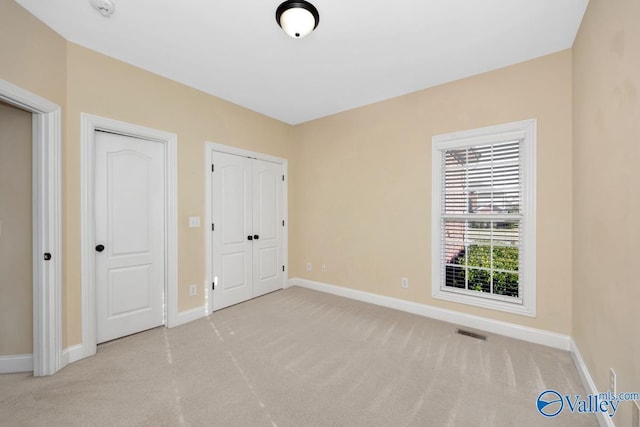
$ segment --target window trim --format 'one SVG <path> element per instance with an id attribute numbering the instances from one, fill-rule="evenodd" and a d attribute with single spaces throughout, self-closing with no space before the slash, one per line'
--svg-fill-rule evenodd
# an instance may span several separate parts
<path id="1" fill-rule="evenodd" d="M 536 190 L 537 172 L 536 165 L 537 119 L 531 119 L 505 124 L 440 135 L 432 136 L 431 239 L 432 298 L 532 317 L 536 317 Z M 441 284 L 442 266 L 441 233 L 442 167 L 442 150 L 453 149 L 502 141 L 506 139 L 522 139 L 522 160 L 521 167 L 523 179 L 522 209 L 523 213 L 522 221 L 523 259 L 520 279 L 524 282 L 522 288 L 521 303 L 500 300 L 493 295 L 471 295 L 446 289 Z"/>

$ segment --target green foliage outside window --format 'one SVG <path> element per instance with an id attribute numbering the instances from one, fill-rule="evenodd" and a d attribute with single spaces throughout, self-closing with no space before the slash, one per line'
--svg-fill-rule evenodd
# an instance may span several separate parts
<path id="1" fill-rule="evenodd" d="M 467 264 L 468 289 L 483 292 L 491 292 L 491 277 L 493 273 L 493 294 L 518 297 L 519 263 L 517 247 L 504 247 L 494 246 L 493 251 L 493 265 L 491 265 L 491 246 L 473 244 L 469 246 L 467 250 L 461 250 L 451 263 L 463 266 Z M 448 265 L 447 270 L 447 276 L 446 285 L 459 288 L 465 288 L 465 282 L 464 269 Z M 507 270 L 507 272 L 494 270 Z"/>

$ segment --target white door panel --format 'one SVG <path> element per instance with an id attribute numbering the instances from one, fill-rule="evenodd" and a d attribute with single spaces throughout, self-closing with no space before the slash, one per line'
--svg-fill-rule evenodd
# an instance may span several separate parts
<path id="1" fill-rule="evenodd" d="M 253 168 L 253 213 L 254 233 L 259 235 L 259 239 L 253 242 L 253 297 L 257 296 L 283 288 L 282 234 L 283 236 L 282 213 L 282 165 L 260 160 L 254 160 L 252 164 Z"/>
<path id="2" fill-rule="evenodd" d="M 151 266 L 147 264 L 129 267 L 119 268 L 111 268 L 108 273 L 108 296 L 107 300 L 109 304 L 106 318 L 111 319 L 136 312 L 152 309 L 152 281 Z"/>
<path id="3" fill-rule="evenodd" d="M 95 234 L 96 244 L 104 246 L 104 251 L 96 253 L 96 278 L 97 342 L 104 342 L 164 324 L 164 291 L 165 287 L 164 148 L 162 144 L 141 139 L 96 131 L 95 146 Z"/>
<path id="4" fill-rule="evenodd" d="M 277 239 L 282 227 L 279 223 L 282 219 L 277 205 L 279 190 L 281 186 L 281 167 L 267 162 L 254 162 L 254 218 L 257 219 L 257 229 L 260 233 L 261 240 Z"/>
<path id="5" fill-rule="evenodd" d="M 249 202 L 248 198 L 249 172 L 247 162 L 237 162 L 234 164 L 221 164 L 219 168 L 219 172 L 221 196 L 221 206 L 225 207 L 221 211 L 221 219 L 220 223 L 221 227 L 223 245 L 245 244 L 247 229 L 250 225 L 250 221 L 248 211 L 248 206 Z"/>
<path id="6" fill-rule="evenodd" d="M 152 159 L 137 152 L 128 149 L 120 151 L 106 153 L 108 165 L 106 170 L 109 194 L 106 195 L 109 223 L 107 228 L 109 241 L 107 248 L 111 257 L 136 254 L 149 256 L 151 243 L 149 238 L 150 214 L 150 194 L 152 182 L 150 182 L 150 168 Z"/>
<path id="7" fill-rule="evenodd" d="M 281 269 L 277 267 L 282 264 L 279 261 L 279 251 L 277 247 L 259 248 L 257 258 L 259 262 L 257 278 L 258 281 L 277 278 Z"/>
<path id="8" fill-rule="evenodd" d="M 213 211 L 213 221 L 217 228 L 213 236 L 215 249 L 213 259 L 213 270 L 216 277 L 216 289 L 213 296 L 213 306 L 214 310 L 229 306 L 252 298 L 251 271 L 251 242 L 246 237 L 251 234 L 251 224 L 252 220 L 250 206 L 251 166 L 250 159 L 221 153 L 214 153 L 214 163 L 217 167 L 213 181 L 213 192 L 214 196 Z"/>
<path id="9" fill-rule="evenodd" d="M 221 272 L 220 290 L 225 291 L 238 290 L 238 288 L 242 288 L 247 289 L 251 287 L 246 273 L 247 269 L 250 264 L 246 252 L 242 251 L 242 252 L 222 254 L 221 259 Z"/>

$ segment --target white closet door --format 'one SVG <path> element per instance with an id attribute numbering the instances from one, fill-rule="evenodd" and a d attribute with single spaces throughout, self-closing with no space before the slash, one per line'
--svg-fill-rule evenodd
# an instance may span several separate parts
<path id="1" fill-rule="evenodd" d="M 162 325 L 164 321 L 165 262 L 164 171 L 164 149 L 162 144 L 132 137 L 96 131 L 95 160 L 95 206 L 97 330 L 97 343 L 103 342 Z"/>
<path id="2" fill-rule="evenodd" d="M 212 291 L 213 311 L 283 288 L 284 281 L 283 266 L 283 192 L 282 165 L 275 163 L 239 156 L 213 152 L 212 193 L 212 268 L 216 288 Z"/>
<path id="3" fill-rule="evenodd" d="M 216 276 L 216 287 L 213 293 L 213 311 L 250 299 L 253 295 L 252 278 L 252 256 L 253 250 L 251 196 L 251 159 L 232 155 L 215 152 L 213 158 L 215 169 L 213 176 L 213 204 L 212 208 L 215 227 L 213 231 L 213 271 Z M 247 236 L 252 236 L 250 241 Z"/>
<path id="4" fill-rule="evenodd" d="M 283 236 L 282 191 L 283 185 L 281 165 L 270 162 L 253 159 L 252 166 L 253 231 L 254 235 L 253 246 L 253 297 L 258 296 L 283 288 Z"/>

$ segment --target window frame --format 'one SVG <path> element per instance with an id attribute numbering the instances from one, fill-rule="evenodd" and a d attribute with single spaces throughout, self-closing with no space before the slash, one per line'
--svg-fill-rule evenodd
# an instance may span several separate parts
<path id="1" fill-rule="evenodd" d="M 431 237 L 432 298 L 532 317 L 536 317 L 536 186 L 537 176 L 536 165 L 537 119 L 530 119 L 521 121 L 458 132 L 432 136 Z M 446 288 L 442 279 L 445 269 L 442 251 L 441 228 L 442 221 L 443 177 L 442 159 L 444 150 L 448 150 L 502 142 L 516 139 L 521 141 L 522 208 L 521 231 L 522 246 L 520 276 L 522 295 L 519 295 L 520 302 L 490 294 L 462 292 Z"/>

